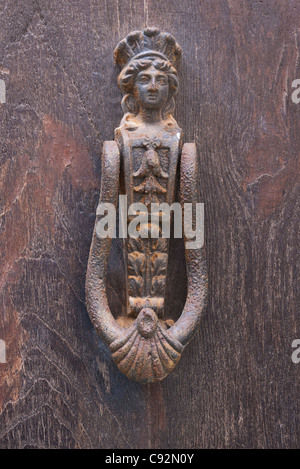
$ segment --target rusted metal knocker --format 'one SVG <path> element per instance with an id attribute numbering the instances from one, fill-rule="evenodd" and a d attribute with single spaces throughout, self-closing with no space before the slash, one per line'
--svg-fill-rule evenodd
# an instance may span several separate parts
<path id="1" fill-rule="evenodd" d="M 182 132 L 172 115 L 178 88 L 177 65 L 181 57 L 181 50 L 174 37 L 155 28 L 148 28 L 143 31 L 132 32 L 118 44 L 114 52 L 115 61 L 122 69 L 117 81 L 123 94 L 122 105 L 124 116 L 119 126 L 115 131 L 115 140 L 104 142 L 103 148 L 100 196 L 87 270 L 86 287 L 86 301 L 90 318 L 100 337 L 108 344 L 113 358 L 119 369 L 131 379 L 144 383 L 161 380 L 176 367 L 184 348 L 196 332 L 207 298 L 207 284 L 206 265 L 202 245 L 190 250 L 187 246 L 188 240 L 185 234 L 185 252 L 188 282 L 187 299 L 181 315 L 176 322 L 163 319 L 165 289 L 167 278 L 169 239 L 161 236 L 160 217 L 156 227 L 150 214 L 150 207 L 163 203 L 171 205 L 175 202 L 175 183 L 178 171 L 180 180 L 180 205 L 199 203 L 198 161 L 195 144 L 182 142 Z M 144 208 L 144 224 L 140 223 L 139 228 L 146 236 L 128 236 L 126 243 L 126 264 L 128 286 L 127 323 L 114 318 L 109 307 L 106 292 L 107 265 L 112 236 L 103 237 L 99 231 L 99 224 L 105 215 L 102 207 L 117 206 L 120 192 L 126 195 L 127 213 L 126 225 L 132 220 L 130 209 L 135 203 Z M 152 237 L 154 227 L 158 236 Z"/>

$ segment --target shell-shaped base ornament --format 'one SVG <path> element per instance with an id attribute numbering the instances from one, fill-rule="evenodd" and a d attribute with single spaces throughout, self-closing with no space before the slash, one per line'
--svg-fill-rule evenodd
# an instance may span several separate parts
<path id="1" fill-rule="evenodd" d="M 120 371 L 122 372 L 130 379 L 144 383 L 148 383 L 161 380 L 174 369 L 180 358 L 184 347 L 175 339 L 162 329 L 157 316 L 151 308 L 143 308 L 139 314 L 136 320 L 124 337 L 116 340 L 110 344 L 110 348 L 112 356 Z"/>

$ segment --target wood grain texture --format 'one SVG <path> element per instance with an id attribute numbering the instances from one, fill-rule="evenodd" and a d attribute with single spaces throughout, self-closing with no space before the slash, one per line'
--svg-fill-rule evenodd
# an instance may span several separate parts
<path id="1" fill-rule="evenodd" d="M 299 59 L 300 35 L 300 3 L 296 0 L 239 0 L 131 1 L 77 0 L 73 2 L 9 0 L 0 10 L 0 78 L 6 81 L 7 104 L 0 105 L 1 166 L 0 171 L 0 338 L 7 342 L 7 364 L 0 364 L 0 448 L 297 448 L 300 443 L 300 411 L 299 366 L 291 363 L 292 341 L 300 337 L 299 244 L 300 196 L 300 106 L 291 102 L 292 80 L 300 78 Z M 111 139 L 122 115 L 112 54 L 113 48 L 129 31 L 154 25 L 173 34 L 183 50 L 183 63 L 180 71 L 181 85 L 175 117 L 185 133 L 185 141 L 197 142 L 201 171 L 201 193 L 206 215 L 205 231 L 210 294 L 208 307 L 199 332 L 185 351 L 175 371 L 159 384 L 144 386 L 130 381 L 117 370 L 105 345 L 97 337 L 88 318 L 84 298 L 85 273 L 100 183 L 100 153 L 102 141 Z M 181 245 L 173 247 L 176 254 L 170 282 L 176 288 L 169 288 L 168 307 L 177 311 L 183 305 L 185 277 Z M 123 279 L 119 245 L 115 243 L 109 274 L 109 296 L 112 309 L 122 308 Z"/>

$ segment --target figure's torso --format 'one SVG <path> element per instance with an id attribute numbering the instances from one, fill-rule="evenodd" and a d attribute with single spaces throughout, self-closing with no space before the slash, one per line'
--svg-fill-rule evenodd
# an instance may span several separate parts
<path id="1" fill-rule="evenodd" d="M 128 316 L 136 317 L 142 308 L 149 307 L 153 309 L 159 317 L 163 316 L 164 303 L 168 257 L 169 240 L 165 238 L 151 238 L 151 231 L 154 227 L 150 216 L 151 204 L 157 204 L 166 203 L 170 205 L 174 202 L 176 173 L 178 160 L 181 148 L 181 130 L 175 127 L 167 130 L 162 126 L 148 126 L 143 128 L 139 127 L 133 131 L 123 128 L 116 129 L 116 140 L 119 146 L 121 155 L 121 169 L 125 192 L 127 196 L 128 207 L 135 202 L 143 204 L 148 215 L 146 226 L 139 227 L 149 234 L 147 238 L 135 238 L 128 237 L 127 242 L 128 309 Z M 160 226 L 155 226 L 157 230 L 161 233 Z M 132 220 L 128 218 L 128 223 Z"/>

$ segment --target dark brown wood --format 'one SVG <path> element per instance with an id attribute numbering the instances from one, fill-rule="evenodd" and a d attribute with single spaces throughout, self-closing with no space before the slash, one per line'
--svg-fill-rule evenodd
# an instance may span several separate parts
<path id="1" fill-rule="evenodd" d="M 0 78 L 6 81 L 7 103 L 0 105 L 1 126 L 0 213 L 1 296 L 0 337 L 7 342 L 7 364 L 0 364 L 0 448 L 30 447 L 75 448 L 294 448 L 299 446 L 299 366 L 291 362 L 292 340 L 299 338 L 299 237 L 300 199 L 299 195 L 300 107 L 291 101 L 292 81 L 300 77 L 299 60 L 300 3 L 295 0 L 249 1 L 235 0 L 137 1 L 17 2 L 11 0 L 1 12 L 0 58 Z M 178 96 L 175 117 L 185 132 L 185 141 L 195 141 L 200 155 L 201 199 L 205 204 L 205 228 L 209 286 L 209 304 L 198 334 L 186 350 L 174 371 L 162 383 L 144 386 L 130 381 L 117 370 L 106 347 L 94 332 L 85 307 L 84 288 L 86 267 L 100 185 L 100 151 L 103 140 L 110 140 L 122 114 L 112 55 L 115 46 L 129 31 L 155 26 L 174 35 L 185 53 L 180 73 L 182 85 Z M 120 294 L 123 277 L 118 261 L 120 250 L 115 242 L 109 270 L 109 298 L 112 309 L 122 307 Z M 178 261 L 171 271 L 173 284 L 185 283 L 182 244 L 174 247 Z M 168 305 L 179 313 L 185 298 L 179 289 L 172 296 L 170 287 Z"/>

